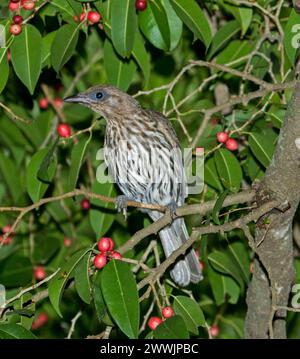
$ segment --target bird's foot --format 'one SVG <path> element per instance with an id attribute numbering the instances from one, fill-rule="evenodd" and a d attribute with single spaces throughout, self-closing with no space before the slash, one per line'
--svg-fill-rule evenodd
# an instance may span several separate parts
<path id="1" fill-rule="evenodd" d="M 121 195 L 116 198 L 115 207 L 116 208 L 118 212 L 122 212 L 126 220 L 127 220 L 127 203 L 129 200 L 125 195 Z"/>
<path id="2" fill-rule="evenodd" d="M 177 203 L 175 201 L 171 201 L 166 207 L 167 207 L 169 212 L 172 219 L 173 221 L 177 216 L 176 212 L 177 208 Z"/>

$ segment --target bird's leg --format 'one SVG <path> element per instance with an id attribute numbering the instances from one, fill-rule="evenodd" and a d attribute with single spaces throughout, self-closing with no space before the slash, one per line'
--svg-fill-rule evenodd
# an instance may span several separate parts
<path id="1" fill-rule="evenodd" d="M 124 195 L 121 195 L 116 198 L 115 207 L 116 208 L 118 212 L 122 212 L 126 220 L 127 220 L 127 203 L 130 199 Z"/>
<path id="2" fill-rule="evenodd" d="M 168 208 L 170 215 L 173 221 L 177 216 L 176 211 L 177 207 L 177 203 L 173 200 L 166 206 Z"/>

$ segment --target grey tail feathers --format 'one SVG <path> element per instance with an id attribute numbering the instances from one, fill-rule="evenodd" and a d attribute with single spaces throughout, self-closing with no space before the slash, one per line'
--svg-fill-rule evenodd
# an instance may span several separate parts
<path id="1" fill-rule="evenodd" d="M 203 279 L 199 261 L 193 248 L 186 253 L 184 258 L 177 261 L 170 271 L 171 278 L 180 286 L 186 286 L 191 283 L 197 283 Z M 159 232 L 159 234 L 166 257 L 168 257 L 177 249 L 189 238 L 185 223 L 183 218 L 177 218 L 172 222 L 170 226 L 163 229 Z M 153 212 L 149 213 L 152 218 L 153 219 L 157 220 L 157 213 Z"/>

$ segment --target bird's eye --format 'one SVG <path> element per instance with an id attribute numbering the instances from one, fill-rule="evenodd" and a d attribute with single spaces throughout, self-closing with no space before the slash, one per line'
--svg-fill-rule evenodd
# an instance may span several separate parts
<path id="1" fill-rule="evenodd" d="M 103 93 L 101 92 L 97 92 L 95 95 L 95 97 L 99 100 L 103 98 Z"/>

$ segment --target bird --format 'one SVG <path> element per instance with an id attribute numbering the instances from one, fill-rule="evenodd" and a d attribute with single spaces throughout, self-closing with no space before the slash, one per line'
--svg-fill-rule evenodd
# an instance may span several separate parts
<path id="1" fill-rule="evenodd" d="M 122 193 L 116 200 L 116 206 L 119 211 L 126 211 L 128 201 L 134 201 L 146 204 L 153 204 L 168 207 L 172 216 L 171 224 L 159 231 L 159 235 L 165 255 L 167 258 L 189 238 L 188 232 L 183 217 L 176 217 L 176 208 L 183 205 L 188 194 L 182 154 L 179 140 L 169 120 L 161 113 L 153 110 L 143 108 L 136 99 L 112 85 L 98 85 L 90 88 L 76 95 L 65 98 L 64 102 L 80 104 L 89 108 L 106 119 L 106 124 L 104 146 L 104 160 L 110 174 Z M 190 249 L 186 254 L 178 259 L 170 270 L 171 279 L 180 286 L 184 287 L 192 283 L 197 283 L 203 278 L 199 261 L 194 249 Z M 157 221 L 164 214 L 156 210 L 142 209 L 142 211 L 147 213 L 153 221 Z"/>

